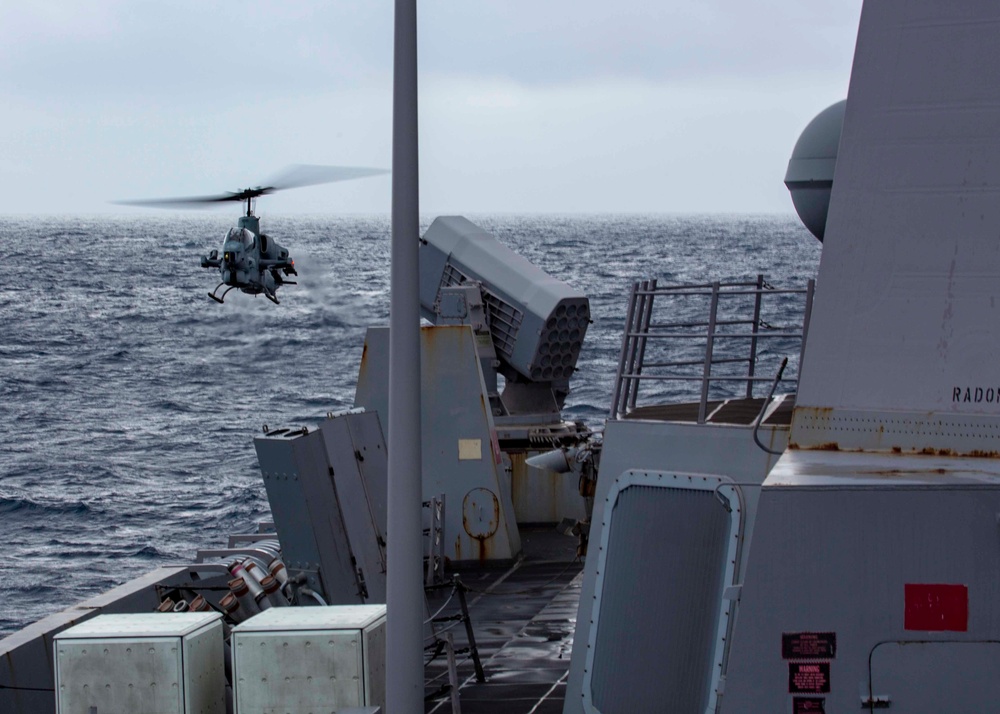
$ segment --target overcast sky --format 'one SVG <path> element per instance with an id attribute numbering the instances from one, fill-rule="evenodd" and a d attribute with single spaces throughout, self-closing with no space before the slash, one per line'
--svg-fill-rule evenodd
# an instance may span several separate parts
<path id="1" fill-rule="evenodd" d="M 427 215 L 461 212 L 791 212 L 791 204 L 781 183 L 789 154 L 801 129 L 817 112 L 846 95 L 861 2 L 784 0 L 421 0 L 420 9 L 421 212 Z M 109 200 L 224 192 L 259 183 L 290 163 L 391 167 L 392 0 L 88 0 L 35 0 L 0 4 L 0 213 L 128 212 Z M 259 208 L 270 213 L 385 213 L 389 211 L 390 180 L 385 176 L 300 190 L 269 196 Z"/>

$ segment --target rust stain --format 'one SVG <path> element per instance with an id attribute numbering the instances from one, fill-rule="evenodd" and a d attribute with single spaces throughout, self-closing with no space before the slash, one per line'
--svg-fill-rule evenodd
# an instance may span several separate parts
<path id="1" fill-rule="evenodd" d="M 464 325 L 451 325 L 437 326 L 421 325 L 422 346 L 424 358 L 431 361 L 437 351 L 444 350 L 450 354 L 460 348 L 464 331 L 469 328 Z"/>
<path id="2" fill-rule="evenodd" d="M 815 407 L 797 406 L 793 409 L 795 414 L 799 414 L 808 415 L 814 418 L 829 418 L 832 414 L 834 410 L 832 407 Z"/>
<path id="3" fill-rule="evenodd" d="M 507 451 L 511 464 L 511 486 L 514 509 L 518 522 L 557 522 L 559 518 L 559 496 L 562 492 L 567 474 L 557 473 L 549 469 L 529 469 L 525 462 L 529 452 L 523 451 Z"/>
<path id="4" fill-rule="evenodd" d="M 988 458 L 993 459 L 1000 458 L 1000 452 L 994 451 L 989 451 L 973 450 L 963 455 L 978 458 Z"/>
<path id="5" fill-rule="evenodd" d="M 771 451 L 781 451 L 781 448 L 775 448 L 775 441 L 778 435 L 779 431 L 778 429 L 771 429 L 768 445 Z M 594 485 L 593 491 L 596 491 L 596 482 Z M 581 495 L 583 495 L 582 492 L 581 490 Z M 591 496 L 594 494 L 592 492 Z"/>
<path id="6" fill-rule="evenodd" d="M 462 560 L 461 536 L 457 536 L 455 543 L 455 560 L 460 561 Z"/>
<path id="7" fill-rule="evenodd" d="M 481 488 L 476 488 L 467 493 L 463 501 L 463 527 L 469 536 L 476 538 L 488 538 L 495 534 L 499 525 L 500 507 L 499 500 L 489 489 Z M 492 512 L 492 516 L 484 519 L 482 513 L 485 509 L 487 513 Z"/>
<path id="8" fill-rule="evenodd" d="M 897 476 L 923 474 L 934 474 L 943 475 L 948 473 L 948 470 L 943 468 L 937 468 L 935 469 L 880 469 L 860 471 L 858 473 L 867 475 L 886 476 Z"/>
<path id="9" fill-rule="evenodd" d="M 1000 451 L 972 450 L 964 453 L 948 448 L 943 448 L 925 447 L 918 451 L 916 449 L 908 450 L 909 454 L 916 455 L 961 458 L 981 458 L 996 459 L 1000 458 Z M 899 454 L 903 451 L 900 447 L 896 446 L 892 448 L 893 453 Z"/>
<path id="10" fill-rule="evenodd" d="M 479 553 L 479 559 L 482 564 L 489 560 L 490 550 L 487 541 L 492 541 L 492 539 L 482 537 L 475 539 L 478 541 Z"/>
<path id="11" fill-rule="evenodd" d="M 961 452 L 947 447 L 937 448 L 930 446 L 923 447 L 918 450 L 916 447 L 905 448 L 895 445 L 890 447 L 891 453 L 895 455 L 903 454 L 919 456 L 930 456 L 960 458 L 977 458 L 1000 459 L 1000 451 L 975 449 L 967 452 Z M 788 450 L 847 451 L 877 453 L 885 453 L 880 449 L 876 448 L 870 449 L 844 449 L 836 442 L 832 442 L 810 446 L 804 446 L 791 442 L 788 446 Z"/>

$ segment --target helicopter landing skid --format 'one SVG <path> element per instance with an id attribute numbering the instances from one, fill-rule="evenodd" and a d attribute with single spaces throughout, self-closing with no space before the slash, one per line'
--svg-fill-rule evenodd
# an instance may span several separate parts
<path id="1" fill-rule="evenodd" d="M 270 300 L 275 304 L 280 304 L 278 300 L 274 294 L 266 291 L 264 293 L 266 298 Z"/>
<path id="2" fill-rule="evenodd" d="M 208 293 L 208 296 L 215 301 L 221 304 L 224 304 L 224 299 L 228 292 L 234 288 L 231 286 L 224 291 L 221 296 L 217 296 L 215 292 L 226 283 L 220 283 L 212 292 Z"/>

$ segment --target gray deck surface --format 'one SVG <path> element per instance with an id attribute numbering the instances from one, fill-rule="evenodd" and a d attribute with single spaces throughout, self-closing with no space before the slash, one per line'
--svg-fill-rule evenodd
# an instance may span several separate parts
<path id="1" fill-rule="evenodd" d="M 487 680 L 484 684 L 476 682 L 473 664 L 467 653 L 457 655 L 461 712 L 465 714 L 561 714 L 570 659 L 583 564 L 576 556 L 576 539 L 558 533 L 552 528 L 525 529 L 521 527 L 523 558 L 511 567 L 461 571 L 459 575 L 470 590 L 467 596 L 476 639 Z M 448 683 L 447 659 L 443 654 L 426 666 L 428 700 L 424 711 L 448 714 L 451 710 L 450 694 L 438 690 Z M 468 646 L 464 626 L 459 624 L 451 629 L 457 650 Z M 444 590 L 430 602 L 432 613 L 443 604 L 451 590 Z M 441 615 L 455 614 L 459 609 L 456 596 Z"/>

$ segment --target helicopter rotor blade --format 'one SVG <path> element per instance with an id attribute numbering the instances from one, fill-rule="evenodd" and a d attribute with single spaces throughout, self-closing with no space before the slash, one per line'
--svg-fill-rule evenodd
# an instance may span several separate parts
<path id="1" fill-rule="evenodd" d="M 361 178 L 389 173 L 386 169 L 298 164 L 289 166 L 265 185 L 225 194 L 170 198 L 127 200 L 111 202 L 117 205 L 163 208 L 186 209 L 201 209 L 227 202 L 241 202 L 281 190 Z"/>
<path id="2" fill-rule="evenodd" d="M 288 167 L 267 182 L 267 188 L 271 190 L 282 190 L 362 178 L 389 173 L 387 170 L 374 168 L 318 165 L 304 164 L 297 164 Z"/>
<path id="3" fill-rule="evenodd" d="M 146 207 L 183 209 L 187 208 L 194 209 L 200 209 L 209 208 L 220 203 L 246 200 L 245 195 L 232 193 L 212 196 L 203 196 L 151 199 L 123 200 L 111 202 L 118 205 Z"/>

